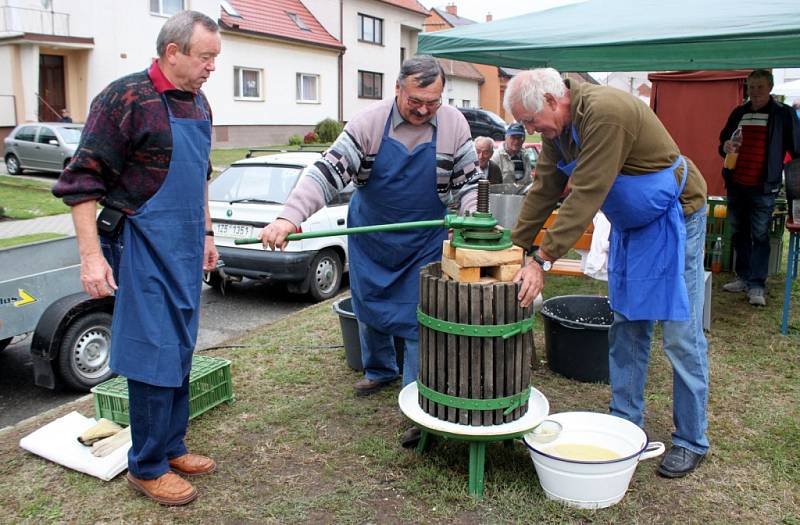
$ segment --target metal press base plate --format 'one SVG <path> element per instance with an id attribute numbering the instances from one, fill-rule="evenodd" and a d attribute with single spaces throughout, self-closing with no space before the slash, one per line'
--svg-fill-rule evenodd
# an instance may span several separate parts
<path id="1" fill-rule="evenodd" d="M 491 437 L 500 438 L 511 435 L 521 435 L 531 430 L 549 414 L 549 402 L 541 392 L 532 387 L 529 400 L 527 413 L 516 421 L 497 425 L 483 426 L 477 426 L 465 425 L 441 420 L 423 411 L 418 402 L 418 389 L 415 381 L 403 388 L 398 396 L 398 400 L 401 411 L 410 419 L 419 426 L 437 433 L 468 437 Z"/>

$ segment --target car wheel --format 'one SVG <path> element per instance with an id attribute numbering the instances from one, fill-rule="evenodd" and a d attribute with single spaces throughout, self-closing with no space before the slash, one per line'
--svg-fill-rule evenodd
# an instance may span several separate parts
<path id="1" fill-rule="evenodd" d="M 76 390 L 87 391 L 92 387 L 105 381 L 113 376 L 110 366 L 111 329 L 112 317 L 108 312 L 93 312 L 82 316 L 72 322 L 65 333 L 60 346 L 58 358 L 59 374 L 67 386 Z"/>
<path id="2" fill-rule="evenodd" d="M 505 140 L 505 136 L 504 133 L 496 133 L 492 138 L 493 140 L 498 141 L 503 141 Z"/>
<path id="3" fill-rule="evenodd" d="M 203 282 L 212 288 L 220 293 L 225 294 L 226 284 L 227 284 L 224 278 L 216 271 L 209 272 L 203 272 Z"/>
<path id="4" fill-rule="evenodd" d="M 4 350 L 11 342 L 13 338 L 14 337 L 11 337 L 0 340 L 0 351 Z"/>
<path id="5" fill-rule="evenodd" d="M 8 154 L 5 159 L 7 172 L 11 175 L 17 175 L 22 174 L 22 170 L 20 165 L 19 160 L 14 154 Z"/>
<path id="6" fill-rule="evenodd" d="M 317 301 L 323 301 L 335 295 L 341 284 L 343 270 L 340 256 L 333 249 L 324 249 L 315 256 L 310 267 L 309 284 L 309 292 L 312 298 Z"/>

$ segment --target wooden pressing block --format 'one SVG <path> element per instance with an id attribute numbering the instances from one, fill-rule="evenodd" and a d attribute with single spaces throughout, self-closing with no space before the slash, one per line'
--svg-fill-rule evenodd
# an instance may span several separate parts
<path id="1" fill-rule="evenodd" d="M 453 280 L 468 283 L 476 282 L 480 281 L 481 276 L 480 267 L 475 267 L 465 268 L 458 265 L 454 259 L 446 257 L 443 257 L 441 263 L 442 272 L 450 276 Z"/>
<path id="2" fill-rule="evenodd" d="M 451 259 L 455 259 L 456 248 L 450 244 L 450 240 L 443 240 L 443 257 Z"/>
<path id="3" fill-rule="evenodd" d="M 514 277 L 521 267 L 521 264 L 506 264 L 486 269 L 488 274 L 488 275 L 500 282 L 508 282 L 512 281 Z"/>
<path id="4" fill-rule="evenodd" d="M 482 267 L 497 266 L 505 264 L 521 264 L 523 249 L 515 245 L 509 249 L 495 251 L 460 248 L 455 248 L 455 261 L 462 267 Z"/>

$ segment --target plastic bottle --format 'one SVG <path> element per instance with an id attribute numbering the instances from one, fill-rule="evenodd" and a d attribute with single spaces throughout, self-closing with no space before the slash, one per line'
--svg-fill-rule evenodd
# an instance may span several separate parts
<path id="1" fill-rule="evenodd" d="M 716 241 L 714 243 L 711 254 L 711 269 L 712 273 L 720 273 L 722 270 L 722 241 L 721 237 L 717 237 Z"/>
<path id="2" fill-rule="evenodd" d="M 743 137 L 742 127 L 740 125 L 733 133 L 730 140 L 734 151 L 726 154 L 724 162 L 724 166 L 726 169 L 733 170 L 736 165 L 740 148 L 742 143 Z"/>

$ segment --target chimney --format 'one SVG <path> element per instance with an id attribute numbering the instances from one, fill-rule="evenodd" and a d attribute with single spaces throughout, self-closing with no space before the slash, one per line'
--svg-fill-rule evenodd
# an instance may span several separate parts
<path id="1" fill-rule="evenodd" d="M 494 19 L 493 18 L 491 13 L 487 13 L 486 16 L 486 22 L 490 22 Z"/>
<path id="2" fill-rule="evenodd" d="M 452 2 L 446 5 L 446 12 L 452 15 L 458 16 L 457 9 L 457 5 L 453 2 Z"/>

